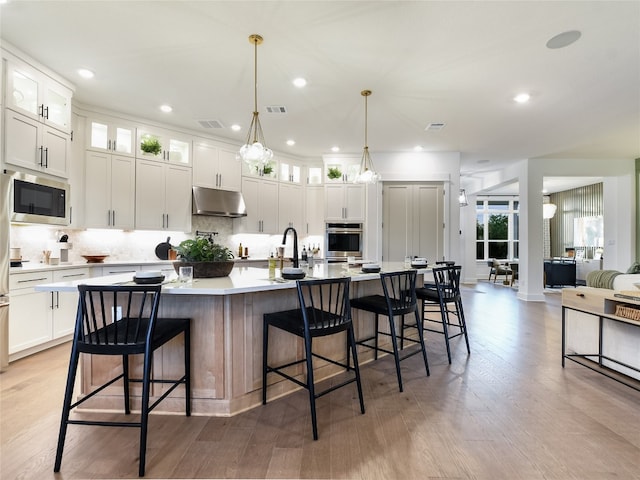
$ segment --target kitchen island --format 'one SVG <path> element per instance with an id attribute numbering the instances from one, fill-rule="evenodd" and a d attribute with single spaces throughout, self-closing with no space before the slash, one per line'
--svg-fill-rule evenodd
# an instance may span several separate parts
<path id="1" fill-rule="evenodd" d="M 283 280 L 278 269 L 274 280 L 269 278 L 267 269 L 236 265 L 229 276 L 209 279 L 195 279 L 191 285 L 180 284 L 175 277 L 167 277 L 163 285 L 159 316 L 167 317 L 188 317 L 192 319 L 191 338 L 192 412 L 199 415 L 228 416 L 236 414 L 261 404 L 263 314 L 298 307 L 296 282 Z M 342 264 L 319 264 L 309 271 L 307 278 L 328 278 L 348 275 L 352 278 L 351 298 L 382 292 L 378 273 L 362 273 L 360 267 L 344 268 Z M 83 395 L 121 371 L 121 361 L 117 359 L 86 355 L 82 359 L 79 394 Z M 153 369 L 155 374 L 167 378 L 180 375 L 182 370 L 183 338 L 176 338 L 155 353 Z M 303 358 L 303 344 L 298 338 L 281 331 L 274 331 L 270 338 L 270 353 L 278 363 Z M 39 285 L 37 289 L 41 291 L 75 292 L 78 284 L 120 284 L 132 282 L 132 275 L 121 275 Z M 115 383 L 86 403 L 87 408 L 121 411 L 122 407 L 122 386 Z M 315 340 L 313 349 L 326 356 L 342 360 L 346 359 L 345 338 L 339 335 Z M 166 413 L 181 413 L 184 409 L 183 392 L 179 389 L 162 402 L 155 411 Z M 291 382 L 270 375 L 269 397 L 275 398 L 289 393 L 299 388 Z M 341 373 L 333 364 L 314 360 L 316 379 L 320 380 Z M 354 322 L 357 335 L 363 336 L 373 332 L 373 322 L 363 321 L 366 312 L 354 311 Z M 406 269 L 402 263 L 382 265 L 382 271 L 394 271 Z M 140 393 L 135 384 L 132 388 L 133 407 L 138 409 Z M 370 351 L 359 353 L 361 364 L 373 358 Z M 299 376 L 304 375 L 304 366 L 293 366 L 290 373 Z M 156 397 L 162 394 L 163 384 L 153 385 L 152 395 Z M 140 368 L 140 359 L 131 359 L 132 373 Z M 417 283 L 421 284 L 423 275 L 428 269 L 419 269 Z"/>

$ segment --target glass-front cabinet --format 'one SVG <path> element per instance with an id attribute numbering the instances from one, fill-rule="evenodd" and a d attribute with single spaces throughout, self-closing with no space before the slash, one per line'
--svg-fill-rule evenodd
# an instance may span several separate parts
<path id="1" fill-rule="evenodd" d="M 66 133 L 70 133 L 72 90 L 66 86 L 20 60 L 11 58 L 7 62 L 7 88 L 6 103 L 7 107 L 28 117 L 60 130 Z"/>
<path id="2" fill-rule="evenodd" d="M 359 171 L 360 165 L 360 159 L 355 157 L 346 157 L 344 158 L 339 157 L 335 158 L 325 159 L 325 173 L 323 178 L 325 183 L 353 183 Z"/>
<path id="3" fill-rule="evenodd" d="M 139 127 L 137 133 L 137 142 L 136 157 L 157 160 L 185 166 L 191 166 L 192 162 L 192 138 L 186 135 L 171 131 L 146 127 Z"/>
<path id="4" fill-rule="evenodd" d="M 110 119 L 106 117 L 87 118 L 87 149 L 97 151 L 116 153 L 120 155 L 135 156 L 134 148 L 136 136 L 136 128 L 132 125 L 128 125 L 124 122 L 117 119 Z"/>

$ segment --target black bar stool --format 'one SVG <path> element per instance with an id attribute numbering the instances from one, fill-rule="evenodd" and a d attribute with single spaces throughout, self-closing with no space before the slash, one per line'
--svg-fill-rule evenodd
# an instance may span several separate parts
<path id="1" fill-rule="evenodd" d="M 427 375 L 430 375 L 425 345 L 421 325 L 421 321 L 418 311 L 415 284 L 417 275 L 415 269 L 397 272 L 381 273 L 380 277 L 384 295 L 371 295 L 352 299 L 351 304 L 352 308 L 371 312 L 375 314 L 374 334 L 369 337 L 360 339 L 356 343 L 375 351 L 374 357 L 377 361 L 378 350 L 394 356 L 399 389 L 402 393 L 403 387 L 400 366 L 400 361 L 418 353 L 422 353 Z M 404 315 L 412 313 L 415 315 L 416 325 L 418 332 L 418 339 L 404 336 L 402 327 L 399 335 L 396 331 L 394 317 L 400 316 L 404 324 Z M 407 341 L 418 344 L 420 348 L 401 357 L 398 346 L 398 338 L 403 344 Z M 378 335 L 390 336 L 393 349 L 392 351 L 380 347 L 378 341 Z M 385 315 L 389 318 L 390 333 L 379 330 L 379 315 Z M 373 345 L 369 344 L 373 340 Z"/>
<path id="2" fill-rule="evenodd" d="M 297 281 L 297 289 L 300 308 L 291 310 L 264 314 L 263 341 L 263 404 L 267 404 L 267 373 L 273 372 L 308 390 L 312 420 L 313 438 L 318 439 L 316 411 L 316 399 L 341 387 L 356 381 L 361 412 L 365 413 L 360 374 L 350 309 L 350 278 L 344 278 Z M 349 370 L 349 361 L 345 364 L 312 352 L 312 339 L 347 331 L 347 360 L 350 352 L 353 356 L 355 376 L 351 376 L 340 383 L 320 392 L 315 389 L 312 357 L 315 357 Z M 268 365 L 268 349 L 269 327 L 275 327 L 300 337 L 304 339 L 305 358 L 277 366 Z M 306 362 L 306 382 L 301 381 L 282 370 Z"/>
<path id="3" fill-rule="evenodd" d="M 79 285 L 79 301 L 64 400 L 54 471 L 59 473 L 68 424 L 103 426 L 132 427 L 140 428 L 139 476 L 144 476 L 149 413 L 180 384 L 185 384 L 185 410 L 188 417 L 191 413 L 190 362 L 190 318 L 157 318 L 161 291 L 161 285 L 107 286 Z M 129 387 L 131 382 L 142 382 L 142 396 L 140 420 L 136 422 L 113 422 L 69 419 L 71 410 L 115 382 L 123 378 L 124 390 L 124 409 L 126 414 L 131 414 Z M 72 404 L 73 390 L 80 353 L 122 356 L 123 372 Z M 184 375 L 177 379 L 162 379 L 152 378 L 153 351 L 180 334 L 184 334 Z M 143 355 L 143 375 L 141 379 L 129 377 L 129 355 Z M 149 406 L 151 383 L 172 385 Z"/>
<path id="4" fill-rule="evenodd" d="M 451 352 L 449 340 L 461 335 L 464 335 L 468 354 L 470 354 L 470 350 L 466 324 L 460 291 L 460 284 L 461 266 L 448 265 L 432 268 L 435 283 L 435 287 L 416 288 L 416 297 L 422 301 L 422 330 L 444 334 L 449 364 L 451 364 Z M 431 312 L 440 312 L 440 320 L 432 320 L 425 315 Z M 430 322 L 441 324 L 442 330 L 425 326 Z M 451 333 L 450 328 L 456 329 L 456 333 Z M 411 329 L 414 325 L 407 325 Z"/>

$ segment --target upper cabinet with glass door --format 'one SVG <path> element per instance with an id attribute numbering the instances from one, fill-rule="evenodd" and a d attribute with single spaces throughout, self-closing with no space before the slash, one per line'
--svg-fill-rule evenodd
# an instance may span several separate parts
<path id="1" fill-rule="evenodd" d="M 138 128 L 137 133 L 137 138 L 136 157 L 162 161 L 185 166 L 192 166 L 192 137 L 176 132 L 143 126 Z"/>
<path id="2" fill-rule="evenodd" d="M 263 165 L 258 163 L 249 164 L 241 160 L 239 160 L 242 164 L 242 175 L 252 177 L 261 177 L 266 180 L 278 180 L 279 176 L 279 162 L 273 158 Z"/>
<path id="3" fill-rule="evenodd" d="M 120 155 L 131 156 L 135 155 L 135 149 L 136 130 L 135 126 L 127 124 L 126 122 L 118 119 L 106 117 L 91 117 L 87 119 L 87 149 L 89 150 L 112 153 L 116 153 Z"/>
<path id="4" fill-rule="evenodd" d="M 280 160 L 279 166 L 280 170 L 279 180 L 282 182 L 299 184 L 303 184 L 303 169 L 302 165 L 288 160 Z"/>
<path id="5" fill-rule="evenodd" d="M 355 157 L 337 157 L 335 158 L 325 159 L 325 173 L 323 178 L 325 183 L 353 183 L 359 171 L 360 165 L 360 159 Z"/>
<path id="6" fill-rule="evenodd" d="M 7 59 L 7 84 L 6 107 L 65 133 L 70 133 L 72 89 L 16 58 L 12 57 Z"/>

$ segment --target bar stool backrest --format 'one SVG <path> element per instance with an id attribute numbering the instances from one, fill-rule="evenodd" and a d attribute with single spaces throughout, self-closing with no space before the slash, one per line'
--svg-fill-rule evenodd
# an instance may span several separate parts
<path id="1" fill-rule="evenodd" d="M 436 267 L 432 269 L 436 287 L 438 290 L 439 295 L 442 299 L 453 300 L 457 298 L 460 294 L 460 286 L 461 266 L 452 266 L 448 265 L 443 267 Z"/>
<path id="2" fill-rule="evenodd" d="M 337 329 L 344 329 L 351 321 L 350 296 L 350 277 L 312 280 L 297 280 L 297 287 L 299 302 L 305 324 L 305 330 L 313 332 L 312 335 L 321 335 L 324 329 L 326 335 Z"/>
<path id="3" fill-rule="evenodd" d="M 417 275 L 416 270 L 407 270 L 405 271 L 382 273 L 380 275 L 383 290 L 387 303 L 389 311 L 396 315 L 401 315 L 414 312 L 417 305 L 416 293 L 415 288 Z"/>
<path id="4" fill-rule="evenodd" d="M 140 352 L 151 340 L 157 317 L 161 288 L 159 284 L 153 285 L 111 286 L 79 285 L 79 299 L 74 340 L 81 351 L 92 353 L 113 353 L 114 348 L 120 349 L 123 354 Z"/>

